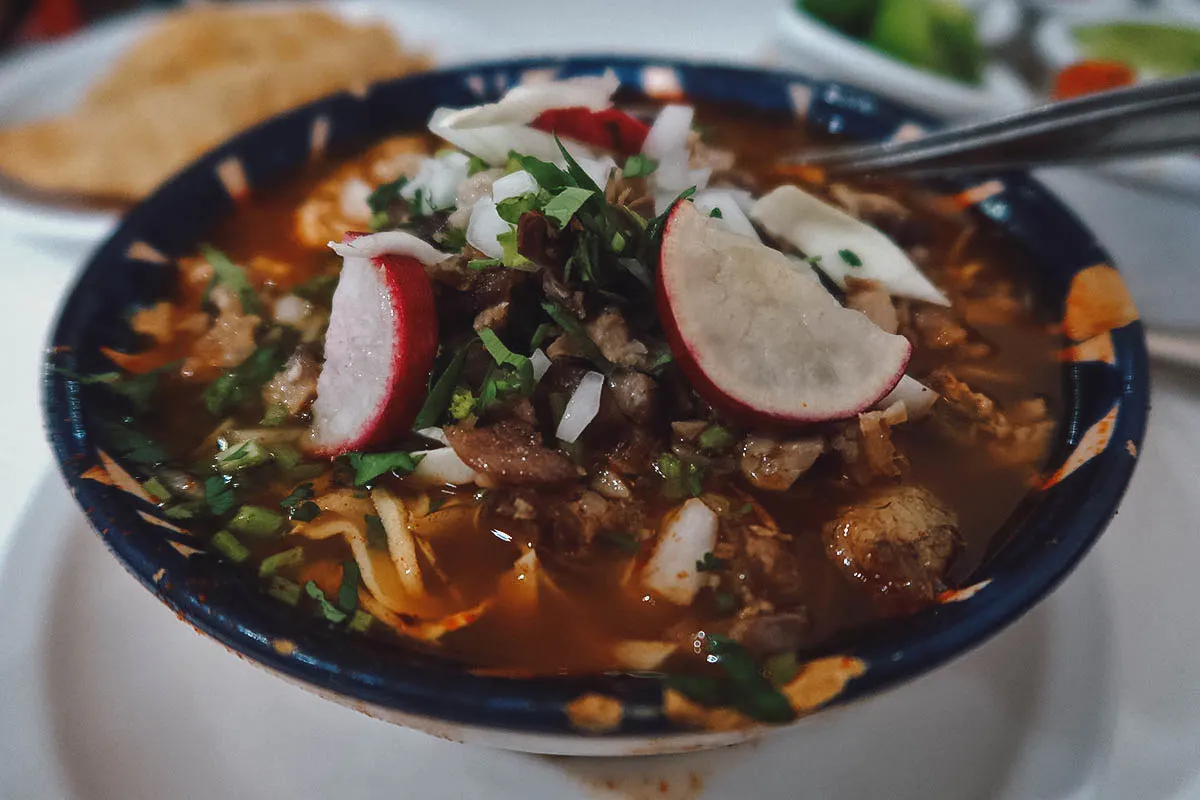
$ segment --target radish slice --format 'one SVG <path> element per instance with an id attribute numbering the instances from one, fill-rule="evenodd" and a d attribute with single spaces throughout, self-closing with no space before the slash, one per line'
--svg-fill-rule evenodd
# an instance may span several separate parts
<path id="1" fill-rule="evenodd" d="M 328 242 L 328 246 L 336 253 L 344 258 L 360 258 L 369 259 L 387 255 L 412 258 L 427 266 L 434 266 L 445 260 L 450 255 L 439 250 L 420 238 L 404 231 L 393 230 L 366 235 L 358 234 L 348 235 L 343 242 Z"/>
<path id="2" fill-rule="evenodd" d="M 713 209 L 719 210 L 719 220 L 724 227 L 736 233 L 757 238 L 758 234 L 737 199 L 730 190 L 720 189 L 710 189 L 696 194 L 693 199 L 695 207 L 703 213 L 711 216 Z"/>
<path id="3" fill-rule="evenodd" d="M 611 70 L 600 76 L 586 76 L 548 82 L 521 84 L 511 89 L 497 102 L 456 110 L 442 121 L 447 127 L 465 130 L 501 125 L 529 125 L 542 113 L 555 109 L 576 108 L 598 111 L 611 106 L 611 97 L 619 87 L 619 80 Z"/>
<path id="4" fill-rule="evenodd" d="M 604 375 L 590 370 L 583 377 L 568 401 L 556 432 L 556 438 L 567 443 L 574 443 L 598 413 L 604 384 Z"/>
<path id="5" fill-rule="evenodd" d="M 495 203 L 499 203 L 504 200 L 538 192 L 539 186 L 531 174 L 523 170 L 519 170 L 512 173 L 496 179 L 492 185 L 492 198 Z"/>
<path id="6" fill-rule="evenodd" d="M 475 204 L 467 227 L 466 238 L 468 243 L 491 258 L 503 258 L 503 246 L 499 243 L 498 237 L 511 231 L 513 227 L 498 214 L 495 201 L 489 197 L 483 197 Z"/>
<path id="7" fill-rule="evenodd" d="M 810 275 L 796 268 L 787 256 L 753 239 L 727 231 L 687 202 L 679 202 L 667 221 L 660 258 L 658 306 L 672 352 L 698 392 L 714 406 L 757 422 L 803 423 L 851 417 L 873 405 L 898 383 L 910 356 L 912 346 L 904 337 L 883 332 L 861 313 L 844 308 Z"/>
<path id="8" fill-rule="evenodd" d="M 685 606 L 691 605 L 705 578 L 696 567 L 696 563 L 712 550 L 716 543 L 718 531 L 718 517 L 702 500 L 691 498 L 666 518 L 654 549 L 642 572 L 643 585 L 674 604 Z"/>
<path id="9" fill-rule="evenodd" d="M 901 248 L 876 229 L 794 186 L 786 185 L 777 188 L 760 199 L 751 210 L 751 217 L 772 236 L 797 248 L 810 257 L 820 257 L 819 268 L 840 286 L 844 286 L 846 277 L 851 276 L 876 281 L 891 294 L 945 306 L 950 306 L 949 300 L 912 262 Z M 861 266 L 853 266 L 846 258 L 861 261 Z"/>
<path id="10" fill-rule="evenodd" d="M 619 109 L 611 108 L 595 111 L 581 107 L 552 109 L 544 112 L 531 122 L 531 127 L 627 156 L 641 151 L 649 131 L 649 126 Z"/>
<path id="11" fill-rule="evenodd" d="M 876 404 L 876 408 L 882 410 L 887 409 L 896 402 L 901 402 L 909 419 L 920 419 L 928 415 L 939 397 L 938 393 L 934 391 L 912 377 L 905 375 L 900 380 L 892 391 Z"/>
<path id="12" fill-rule="evenodd" d="M 410 257 L 387 255 L 370 258 L 347 256 L 334 294 L 325 344 L 325 360 L 317 385 L 318 395 L 312 407 L 311 447 L 318 453 L 331 456 L 380 444 L 408 429 L 424 399 L 426 383 L 437 349 L 437 322 L 432 287 L 420 261 Z"/>

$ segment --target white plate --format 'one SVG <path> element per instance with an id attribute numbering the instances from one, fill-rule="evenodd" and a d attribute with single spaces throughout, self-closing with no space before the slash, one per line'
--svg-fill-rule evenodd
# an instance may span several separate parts
<path id="1" fill-rule="evenodd" d="M 66 112 L 81 99 L 96 76 L 101 75 L 130 44 L 149 29 L 165 13 L 157 10 L 118 17 L 63 40 L 19 50 L 0 62 L 0 126 Z M 392 25 L 406 45 L 429 52 L 439 64 L 454 63 L 471 59 L 470 42 L 477 39 L 469 20 L 444 5 L 416 2 L 372 2 L 353 0 L 324 4 L 351 19 L 379 19 Z M 115 224 L 118 214 L 38 201 L 0 186 L 0 229 L 9 229 L 36 240 L 67 241 L 85 246 L 97 244 Z M 457 30 L 461 36 L 445 36 L 447 30 Z"/>
<path id="2" fill-rule="evenodd" d="M 756 744 L 710 753 L 626 760 L 547 758 L 451 744 L 367 718 L 287 685 L 188 629 L 122 570 L 84 521 L 55 474 L 43 481 L 0 564 L 0 797 L 136 800 L 147 798 L 513 798 L 889 797 L 894 798 L 1179 798 L 1200 796 L 1200 665 L 1192 646 L 1200 637 L 1200 588 L 1193 573 L 1200 560 L 1200 498 L 1194 490 L 1200 446 L 1200 385 L 1157 374 L 1155 417 L 1133 488 L 1108 534 L 1063 587 L 1013 627 L 971 654 L 887 694 L 811 719 L 807 725 Z"/>

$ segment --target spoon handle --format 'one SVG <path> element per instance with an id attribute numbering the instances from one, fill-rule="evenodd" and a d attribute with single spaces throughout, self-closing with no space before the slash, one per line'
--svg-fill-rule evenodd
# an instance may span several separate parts
<path id="1" fill-rule="evenodd" d="M 820 167 L 832 174 L 862 173 L 924 175 L 1095 162 L 1200 148 L 1200 73 L 1180 78 L 1148 83 L 1044 105 L 993 120 L 934 132 L 915 140 L 836 148 L 798 154 L 787 161 Z"/>

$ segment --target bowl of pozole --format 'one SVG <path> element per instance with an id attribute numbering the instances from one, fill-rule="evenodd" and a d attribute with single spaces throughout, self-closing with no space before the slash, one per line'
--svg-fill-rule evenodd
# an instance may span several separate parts
<path id="1" fill-rule="evenodd" d="M 1001 629 L 1056 586 L 1104 529 L 1135 466 L 1148 406 L 1145 355 L 1135 308 L 1106 255 L 1074 217 L 1028 176 L 1006 173 L 935 185 L 876 180 L 843 181 L 786 167 L 782 156 L 841 136 L 862 139 L 918 134 L 931 123 L 854 88 L 761 70 L 612 58 L 508 62 L 423 74 L 328 98 L 254 128 L 199 160 L 131 212 L 69 293 L 46 360 L 46 422 L 65 477 L 111 551 L 163 602 L 219 642 L 326 697 L 442 736 L 540 752 L 619 754 L 727 744 L 893 685 L 944 662 Z"/>

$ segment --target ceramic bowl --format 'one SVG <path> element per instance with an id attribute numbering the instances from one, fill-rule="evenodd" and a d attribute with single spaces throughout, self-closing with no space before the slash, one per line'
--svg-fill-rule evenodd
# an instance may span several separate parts
<path id="1" fill-rule="evenodd" d="M 589 57 L 560 60 L 520 60 L 432 72 L 374 86 L 363 95 L 338 94 L 272 120 L 231 140 L 183 171 L 129 213 L 112 237 L 97 251 L 64 301 L 47 357 L 44 390 L 45 423 L 62 472 L 95 529 L 130 573 L 184 620 L 246 659 L 323 696 L 375 716 L 448 738 L 534 752 L 605 755 L 660 753 L 730 744 L 771 731 L 766 725 L 729 731 L 691 730 L 678 725 L 660 675 L 514 679 L 478 676 L 437 658 L 348 636 L 269 598 L 232 566 L 206 551 L 203 542 L 159 515 L 124 466 L 101 450 L 106 392 L 68 378 L 52 367 L 64 361 L 81 373 L 109 369 L 98 348 L 131 349 L 138 344 L 126 321 L 131 311 L 166 296 L 177 277 L 172 260 L 190 252 L 247 194 L 264 191 L 312 161 L 349 155 L 392 133 L 422 128 L 432 108 L 490 101 L 519 81 L 614 71 L 631 94 L 662 100 L 688 99 L 714 101 L 791 116 L 797 125 L 865 140 L 920 134 L 928 121 L 862 90 L 782 72 L 615 57 Z M 1062 315 L 1064 336 L 1062 376 L 1066 401 L 1051 466 L 1011 523 L 1011 536 L 964 585 L 930 610 L 893 622 L 842 650 L 817 654 L 800 672 L 802 711 L 849 703 L 934 668 L 995 634 L 1053 589 L 1097 539 L 1115 510 L 1136 463 L 1148 407 L 1147 365 L 1141 325 L 1121 279 L 1093 237 L 1068 210 L 1024 174 L 984 175 L 939 187 L 986 224 L 999 228 L 1026 250 L 1041 301 Z"/>

